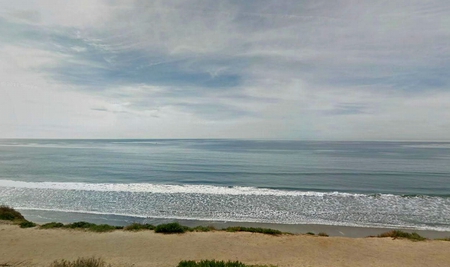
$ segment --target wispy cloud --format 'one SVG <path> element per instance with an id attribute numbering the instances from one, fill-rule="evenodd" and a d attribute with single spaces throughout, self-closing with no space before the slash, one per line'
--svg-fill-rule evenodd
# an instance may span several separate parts
<path id="1" fill-rule="evenodd" d="M 234 1 L 126 1 L 119 4 L 112 1 L 79 1 L 76 5 L 55 1 L 46 0 L 3 3 L 0 13 L 0 57 L 5 59 L 0 68 L 3 74 L 0 93 L 15 101 L 2 97 L 0 123 L 4 137 L 49 137 L 86 137 L 217 137 L 335 139 L 446 139 L 450 126 L 442 121 L 449 121 L 450 54 L 450 3 L 442 0 L 425 1 L 413 0 L 378 1 Z M 46 125 L 61 125 L 56 129 L 43 131 Z M 39 119 L 34 118 L 36 111 L 43 112 Z M 12 86 L 12 84 L 27 84 L 32 86 Z M 27 104 L 32 99 L 35 105 Z"/>

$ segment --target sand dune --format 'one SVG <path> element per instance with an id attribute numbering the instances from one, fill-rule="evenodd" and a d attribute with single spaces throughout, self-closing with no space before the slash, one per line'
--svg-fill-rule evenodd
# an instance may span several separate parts
<path id="1" fill-rule="evenodd" d="M 408 240 L 393 240 L 389 238 L 365 238 L 323 237 L 299 235 L 270 236 L 261 234 L 216 232 L 198 233 L 188 233 L 180 235 L 168 235 L 156 234 L 151 231 L 134 232 L 118 231 L 107 233 L 96 233 L 63 229 L 22 229 L 13 225 L 0 225 L 0 264 L 15 264 L 19 266 L 46 266 L 56 259 L 73 259 L 92 256 L 101 257 L 115 266 L 176 266 L 180 260 L 198 260 L 202 259 L 237 260 L 250 264 L 271 264 L 279 266 L 386 266 L 450 266 L 450 242 L 438 241 L 413 242 Z"/>

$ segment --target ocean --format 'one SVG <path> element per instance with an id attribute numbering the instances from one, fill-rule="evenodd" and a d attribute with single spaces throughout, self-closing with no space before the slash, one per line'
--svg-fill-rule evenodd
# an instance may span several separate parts
<path id="1" fill-rule="evenodd" d="M 289 224 L 313 224 L 370 227 L 406 228 L 424 230 L 450 231 L 450 143 L 440 142 L 333 142 L 246 140 L 27 140 L 2 139 L 0 143 L 0 204 L 6 204 L 31 214 L 59 214 L 60 218 L 75 220 L 89 216 L 121 216 L 129 218 L 152 220 L 184 220 Z"/>

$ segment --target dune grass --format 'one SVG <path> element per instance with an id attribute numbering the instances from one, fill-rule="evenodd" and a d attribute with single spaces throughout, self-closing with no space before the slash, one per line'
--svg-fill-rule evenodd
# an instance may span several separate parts
<path id="1" fill-rule="evenodd" d="M 132 231 L 149 230 L 154 230 L 155 228 L 155 226 L 151 224 L 146 224 L 134 223 L 124 227 L 123 229 L 127 231 Z"/>
<path id="2" fill-rule="evenodd" d="M 18 224 L 21 226 L 19 227 L 24 228 L 30 228 L 35 227 L 38 225 L 34 223 L 29 221 L 24 221 Z"/>
<path id="3" fill-rule="evenodd" d="M 177 267 L 270 267 L 266 265 L 248 265 L 238 261 L 230 261 L 224 262 L 226 261 L 207 260 L 203 260 L 201 261 L 181 261 L 178 265 Z"/>
<path id="4" fill-rule="evenodd" d="M 310 235 L 314 236 L 316 234 L 312 232 L 307 232 L 306 235 Z"/>
<path id="5" fill-rule="evenodd" d="M 321 232 L 317 234 L 319 235 L 317 236 L 328 237 L 330 236 L 328 234 L 324 232 Z"/>
<path id="6" fill-rule="evenodd" d="M 189 230 L 189 227 L 183 226 L 176 222 L 172 223 L 164 224 L 161 224 L 155 227 L 155 230 L 154 228 L 155 233 L 171 234 L 175 234 L 184 233 Z"/>
<path id="7" fill-rule="evenodd" d="M 400 238 L 407 239 L 414 241 L 422 241 L 426 240 L 426 238 L 421 236 L 415 232 L 411 233 L 406 232 L 398 230 L 392 230 L 394 231 L 389 231 L 381 234 L 376 237 L 391 237 L 394 239 Z"/>
<path id="8" fill-rule="evenodd" d="M 0 205 L 0 220 L 17 221 L 25 221 L 25 219 L 22 215 L 21 213 L 10 207 L 5 205 Z"/>
<path id="9" fill-rule="evenodd" d="M 80 258 L 76 260 L 72 261 L 62 260 L 58 261 L 54 261 L 50 266 L 51 267 L 111 267 L 111 265 L 107 265 L 107 264 L 103 259 L 99 258 L 93 258 Z"/>
<path id="10" fill-rule="evenodd" d="M 270 266 L 266 265 L 248 265 L 238 261 L 226 261 L 206 260 L 196 261 L 187 260 L 179 262 L 178 267 L 276 267 L 270 264 Z M 92 257 L 90 258 L 79 258 L 73 261 L 63 260 L 58 260 L 53 262 L 49 267 L 112 267 L 111 265 L 106 263 L 103 259 L 99 258 Z M 9 266 L 8 264 L 4 266 Z"/>
<path id="11" fill-rule="evenodd" d="M 238 227 L 229 227 L 224 229 L 225 231 L 230 232 L 244 232 L 259 233 L 273 235 L 280 235 L 284 233 L 278 230 L 266 228 L 262 228 L 246 227 L 242 227 L 236 226 Z"/>
<path id="12" fill-rule="evenodd" d="M 51 223 L 47 223 L 40 226 L 39 228 L 44 229 L 61 228 L 65 227 L 64 226 L 64 224 L 57 222 L 49 222 Z"/>
<path id="13" fill-rule="evenodd" d="M 188 231 L 193 232 L 207 232 L 214 231 L 217 229 L 213 226 L 195 226 L 197 227 L 189 228 Z"/>

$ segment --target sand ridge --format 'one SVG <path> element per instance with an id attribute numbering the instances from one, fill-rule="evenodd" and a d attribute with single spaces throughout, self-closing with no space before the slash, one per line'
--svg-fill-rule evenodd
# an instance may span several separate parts
<path id="1" fill-rule="evenodd" d="M 115 266 L 175 266 L 182 260 L 214 259 L 219 260 L 238 260 L 248 264 L 270 264 L 280 266 L 324 266 L 449 266 L 450 258 L 450 242 L 436 241 L 413 242 L 408 240 L 393 240 L 389 238 L 368 238 L 322 237 L 302 235 L 293 235 L 273 236 L 251 233 L 205 232 L 170 235 L 157 234 L 152 231 L 130 232 L 121 230 L 107 233 L 97 233 L 64 229 L 22 229 L 16 226 L 3 224 L 0 228 L 0 264 L 16 264 L 20 266 L 47 266 L 53 261 L 59 259 L 73 260 L 79 257 L 101 257 Z"/>

